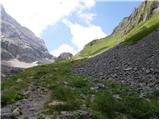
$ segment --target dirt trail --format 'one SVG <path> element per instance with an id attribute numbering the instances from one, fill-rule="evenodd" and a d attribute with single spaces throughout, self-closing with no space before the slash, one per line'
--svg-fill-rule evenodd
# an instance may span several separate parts
<path id="1" fill-rule="evenodd" d="M 26 88 L 22 91 L 22 94 L 25 98 L 21 100 L 17 101 L 17 102 L 10 105 L 8 105 L 2 108 L 1 111 L 1 118 L 31 118 L 29 119 L 33 118 L 37 118 L 40 113 L 42 112 L 44 103 L 49 99 L 49 93 L 47 89 L 43 87 L 38 86 L 37 87 L 36 82 L 37 81 L 33 82 Z"/>

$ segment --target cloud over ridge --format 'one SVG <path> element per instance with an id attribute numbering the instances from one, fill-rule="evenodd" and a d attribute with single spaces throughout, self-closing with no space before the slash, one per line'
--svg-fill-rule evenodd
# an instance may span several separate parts
<path id="1" fill-rule="evenodd" d="M 83 49 L 84 45 L 91 41 L 95 39 L 98 39 L 106 36 L 106 33 L 104 33 L 101 27 L 97 25 L 92 24 L 92 22 L 96 16 L 95 12 L 94 14 L 86 11 L 88 10 L 95 6 L 96 2 L 95 0 L 43 0 L 0 0 L 0 2 L 4 7 L 9 14 L 13 17 L 22 25 L 28 28 L 32 31 L 38 36 L 41 37 L 41 34 L 42 36 L 44 30 L 49 26 L 54 25 L 58 22 L 61 21 L 68 27 L 72 36 L 71 41 L 71 45 L 67 44 L 62 44 L 56 49 L 51 51 L 52 54 L 56 56 L 65 50 L 74 54 L 78 52 Z M 83 21 L 88 25 L 86 26 L 82 25 L 78 23 L 74 23 L 68 19 L 66 18 L 72 14 L 72 13 L 76 13 L 77 17 Z"/>

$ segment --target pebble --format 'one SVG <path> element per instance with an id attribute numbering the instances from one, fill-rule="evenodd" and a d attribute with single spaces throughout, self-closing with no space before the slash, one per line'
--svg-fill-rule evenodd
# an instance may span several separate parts
<path id="1" fill-rule="evenodd" d="M 17 83 L 21 82 L 23 80 L 21 79 L 17 79 L 16 82 Z"/>
<path id="2" fill-rule="evenodd" d="M 117 94 L 115 94 L 114 96 L 113 94 L 113 98 L 117 99 L 121 99 L 121 97 Z"/>
<path id="3" fill-rule="evenodd" d="M 21 111 L 19 107 L 17 107 L 17 108 L 13 110 L 12 115 L 15 117 L 19 116 L 21 113 Z"/>

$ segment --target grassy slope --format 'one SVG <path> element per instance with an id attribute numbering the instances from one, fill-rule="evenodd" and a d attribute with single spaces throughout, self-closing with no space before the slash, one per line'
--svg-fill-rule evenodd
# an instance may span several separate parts
<path id="1" fill-rule="evenodd" d="M 71 69 L 72 63 L 77 61 L 70 61 L 66 62 L 58 62 L 51 64 L 47 65 L 43 65 L 27 69 L 23 72 L 11 77 L 7 80 L 2 83 L 2 89 L 3 93 L 2 98 L 2 106 L 13 103 L 20 99 L 23 99 L 23 96 L 20 95 L 21 91 L 26 87 L 33 81 L 38 80 L 37 85 L 45 87 L 50 90 L 51 96 L 48 101 L 45 105 L 44 109 L 46 109 L 45 114 L 52 114 L 54 119 L 59 112 L 60 111 L 73 111 L 81 109 L 88 111 L 92 114 L 91 118 L 125 118 L 123 117 L 132 118 L 152 118 L 158 115 L 159 111 L 158 110 L 158 94 L 156 93 L 151 95 L 147 95 L 143 97 L 140 96 L 138 92 L 134 90 L 130 90 L 126 85 L 112 82 L 108 80 L 106 81 L 97 81 L 82 77 L 78 76 L 72 74 Z M 65 103 L 64 105 L 50 106 L 47 104 L 55 100 L 62 101 Z M 98 83 L 102 83 L 107 87 L 96 90 L 92 88 Z M 79 113 L 75 113 L 71 118 L 84 118 Z M 22 81 L 16 83 L 17 79 L 21 79 Z M 95 95 L 95 99 L 93 99 L 93 95 Z M 84 104 L 87 106 L 84 109 Z"/>
<path id="2" fill-rule="evenodd" d="M 81 51 L 79 55 L 74 58 L 75 59 L 86 58 L 84 57 L 94 56 L 103 52 L 111 48 L 117 44 L 121 42 L 125 41 L 125 43 L 133 41 L 132 42 L 132 44 L 134 40 L 135 41 L 139 40 L 156 29 L 157 27 L 158 29 L 159 23 L 159 13 L 157 13 L 148 20 L 140 23 L 139 25 L 134 28 L 127 34 L 123 37 L 121 38 L 119 37 L 119 33 L 116 33 L 112 35 L 105 38 L 99 40 L 94 44 L 92 46 L 88 44 L 89 45 L 86 45 L 84 49 Z"/>

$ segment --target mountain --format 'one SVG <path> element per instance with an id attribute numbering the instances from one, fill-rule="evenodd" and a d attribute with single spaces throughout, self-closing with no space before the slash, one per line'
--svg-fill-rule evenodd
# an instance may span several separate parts
<path id="1" fill-rule="evenodd" d="M 42 64 L 49 63 L 53 61 L 53 56 L 49 54 L 48 50 L 47 49 L 43 40 L 35 36 L 33 32 L 32 32 L 28 29 L 20 25 L 16 20 L 6 13 L 2 5 L 1 7 L 1 36 L 0 34 L 1 40 L 1 51 L 2 75 L 2 79 L 6 77 L 6 75 L 9 75 L 9 73 L 13 73 L 20 70 L 19 68 L 25 68 L 36 65 L 38 63 Z"/>
<path id="2" fill-rule="evenodd" d="M 158 24 L 158 8 L 159 4 L 158 1 L 144 1 L 139 7 L 134 9 L 130 16 L 124 18 L 119 24 L 113 31 L 112 34 L 104 38 L 97 40 L 95 40 L 87 44 L 84 48 L 75 58 L 76 59 L 77 59 L 94 56 L 103 52 L 109 49 L 123 41 L 129 38 L 134 36 L 137 32 L 135 31 L 140 31 L 140 29 L 142 33 L 145 29 L 146 26 L 148 29 L 147 33 L 148 32 L 152 32 L 152 27 L 157 26 Z M 145 22 L 149 20 L 150 20 L 151 17 L 152 19 L 148 25 L 144 25 L 146 24 Z M 142 34 L 139 36 L 139 40 L 140 39 L 146 35 L 146 34 Z M 152 17 L 152 16 L 155 16 L 154 21 Z M 147 31 L 143 32 L 145 33 Z M 149 26 L 150 28 L 148 28 Z"/>
<path id="3" fill-rule="evenodd" d="M 136 25 L 133 20 L 128 24 L 134 24 L 134 27 L 126 33 L 124 31 L 129 29 L 121 29 L 122 25 L 120 24 L 114 31 L 112 35 L 101 40 L 96 40 L 85 46 L 91 46 L 85 49 L 89 51 L 82 54 L 87 56 L 77 56 L 72 59 L 64 61 L 57 61 L 51 64 L 41 65 L 35 67 L 24 69 L 24 71 L 10 77 L 5 81 L 2 82 L 1 89 L 1 118 L 17 118 L 21 119 L 24 118 L 57 119 L 55 118 L 66 119 L 92 119 L 154 119 L 159 118 L 159 24 L 158 11 L 153 15 L 147 17 Z M 139 9 L 145 4 L 153 3 L 151 0 L 143 3 L 138 9 Z M 141 13 L 145 14 L 147 10 L 152 8 L 153 5 L 151 5 Z M 118 36 L 122 35 L 118 33 L 125 34 L 122 41 Z M 110 45 L 108 50 L 105 45 Z M 95 51 L 98 53 L 95 56 Z M 152 10 L 157 11 L 157 9 Z M 80 55 L 82 55 L 81 51 Z"/>

